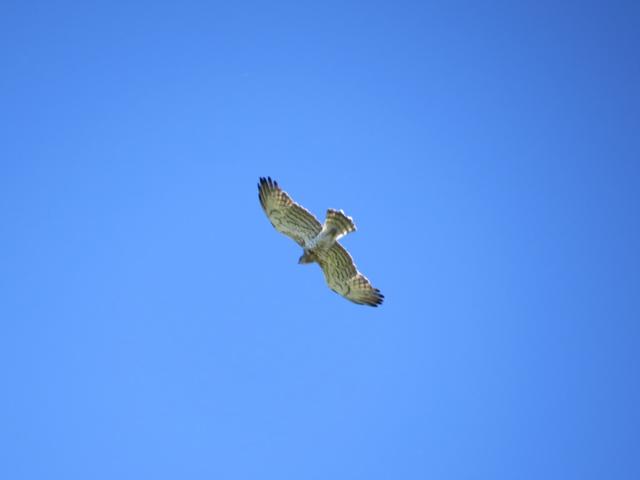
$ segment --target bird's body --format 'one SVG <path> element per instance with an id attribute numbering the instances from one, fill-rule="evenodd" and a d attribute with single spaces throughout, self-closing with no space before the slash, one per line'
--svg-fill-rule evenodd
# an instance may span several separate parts
<path id="1" fill-rule="evenodd" d="M 343 212 L 329 209 L 327 213 L 327 217 L 320 232 L 313 238 L 305 242 L 304 249 L 304 253 L 300 260 L 300 263 L 310 263 L 314 261 L 318 263 L 327 256 L 329 251 L 334 245 L 338 239 L 347 234 L 356 230 L 355 226 L 351 218 L 346 216 Z"/>
<path id="2" fill-rule="evenodd" d="M 271 223 L 277 230 L 294 239 L 303 249 L 303 254 L 298 263 L 318 263 L 322 269 L 328 286 L 337 293 L 356 303 L 377 306 L 382 303 L 384 297 L 378 289 L 373 288 L 368 280 L 357 269 L 350 255 L 338 241 L 341 237 L 356 230 L 354 222 L 340 210 L 328 209 L 324 225 L 320 223 L 311 213 L 295 202 L 270 178 L 261 178 L 258 185 L 260 202 Z"/>

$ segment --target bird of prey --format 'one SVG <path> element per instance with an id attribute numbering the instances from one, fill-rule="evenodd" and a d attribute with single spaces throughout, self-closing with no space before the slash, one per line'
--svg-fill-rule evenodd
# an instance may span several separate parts
<path id="1" fill-rule="evenodd" d="M 354 221 L 341 210 L 328 209 L 325 222 L 321 224 L 316 217 L 303 207 L 294 201 L 279 187 L 278 183 L 269 177 L 260 177 L 258 185 L 260 203 L 272 225 L 280 232 L 290 237 L 304 249 L 303 254 L 299 260 L 299 264 L 318 263 L 323 271 L 326 282 L 331 289 L 354 303 L 376 307 L 383 302 L 384 297 L 379 290 L 373 287 L 367 278 L 358 271 L 351 256 L 337 240 L 356 229 Z"/>

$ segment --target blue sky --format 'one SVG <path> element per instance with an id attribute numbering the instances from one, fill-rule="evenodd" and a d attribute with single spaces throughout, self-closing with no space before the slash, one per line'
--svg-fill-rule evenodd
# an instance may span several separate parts
<path id="1" fill-rule="evenodd" d="M 3 390 L 0 400 L 0 477 L 10 479 L 471 479 L 640 479 L 639 300 L 640 111 L 639 8 L 631 2 L 118 2 L 5 2 L 0 7 L 1 76 L 0 277 L 0 360 Z M 328 207 L 346 210 L 359 229 L 343 241 L 361 269 L 387 297 L 378 310 L 351 304 L 327 289 L 318 266 L 297 265 L 300 248 L 271 228 L 257 201 L 256 179 L 271 175 L 297 200 L 321 218 Z"/>

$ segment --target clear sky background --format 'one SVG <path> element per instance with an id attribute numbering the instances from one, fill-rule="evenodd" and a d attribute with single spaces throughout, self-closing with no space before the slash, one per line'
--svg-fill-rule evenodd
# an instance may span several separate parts
<path id="1" fill-rule="evenodd" d="M 4 479 L 640 479 L 640 130 L 640 9 L 637 2 L 537 2 L 3 2 L 0 8 L 1 73 L 0 78 L 0 376 L 0 477 Z M 379 309 L 354 305 L 328 290 L 317 265 L 297 265 L 301 249 L 271 227 L 258 204 L 256 181 L 271 175 L 297 200 L 321 218 L 328 207 L 343 209 L 354 218 L 359 230 L 343 240 L 361 270 L 387 297 Z"/>

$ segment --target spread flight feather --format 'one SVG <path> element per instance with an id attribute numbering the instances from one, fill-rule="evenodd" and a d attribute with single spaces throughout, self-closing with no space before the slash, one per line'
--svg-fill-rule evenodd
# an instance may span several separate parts
<path id="1" fill-rule="evenodd" d="M 358 271 L 351 256 L 337 240 L 356 229 L 352 219 L 341 212 L 329 208 L 324 226 L 316 217 L 303 207 L 295 202 L 279 186 L 277 182 L 268 177 L 260 179 L 258 186 L 260 203 L 272 225 L 280 232 L 290 237 L 304 249 L 304 253 L 299 263 L 317 262 L 323 271 L 326 282 L 332 290 L 353 302 L 376 307 L 383 302 L 384 297 L 379 290 L 373 287 L 367 278 Z"/>

